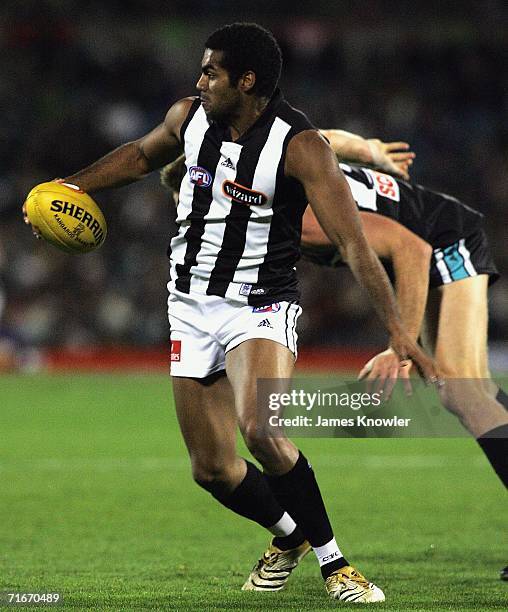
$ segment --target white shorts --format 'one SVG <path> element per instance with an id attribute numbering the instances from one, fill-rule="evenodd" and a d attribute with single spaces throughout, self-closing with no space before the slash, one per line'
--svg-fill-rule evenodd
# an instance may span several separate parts
<path id="1" fill-rule="evenodd" d="M 168 299 L 168 315 L 170 327 L 171 353 L 170 374 L 174 376 L 201 378 L 225 369 L 225 354 L 246 340 L 259 338 L 272 340 L 287 347 L 297 359 L 297 343 L 296 322 L 302 310 L 297 303 L 284 301 L 261 307 L 255 307 L 230 301 L 222 297 L 197 294 L 184 294 L 173 290 Z"/>

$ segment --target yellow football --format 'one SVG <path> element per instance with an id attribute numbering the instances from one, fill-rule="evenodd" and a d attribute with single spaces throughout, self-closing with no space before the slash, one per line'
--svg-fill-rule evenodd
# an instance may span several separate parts
<path id="1" fill-rule="evenodd" d="M 31 224 L 37 227 L 39 232 L 46 241 L 63 250 L 69 252 L 84 253 L 89 252 L 101 246 L 106 238 L 107 230 L 106 222 L 102 212 L 94 200 L 86 193 L 74 185 L 52 181 L 39 184 L 31 190 L 25 201 L 27 217 Z"/>

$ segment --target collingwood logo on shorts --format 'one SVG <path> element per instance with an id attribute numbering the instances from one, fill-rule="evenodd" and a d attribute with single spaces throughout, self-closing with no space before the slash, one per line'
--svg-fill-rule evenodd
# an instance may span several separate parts
<path id="1" fill-rule="evenodd" d="M 267 196 L 258 191 L 252 190 L 232 181 L 227 180 L 222 183 L 222 188 L 224 195 L 231 198 L 233 202 L 237 202 L 249 206 L 258 206 L 266 204 L 268 200 Z"/>
<path id="2" fill-rule="evenodd" d="M 252 311 L 254 313 L 266 313 L 268 312 L 275 313 L 280 311 L 281 307 L 280 303 L 277 302 L 272 304 L 258 307 L 254 307 Z"/>

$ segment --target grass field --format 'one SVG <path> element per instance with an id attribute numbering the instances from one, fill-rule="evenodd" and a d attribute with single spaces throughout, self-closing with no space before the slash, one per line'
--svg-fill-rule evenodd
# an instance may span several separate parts
<path id="1" fill-rule="evenodd" d="M 222 508 L 191 481 L 188 458 L 173 413 L 169 380 L 162 375 L 102 376 L 32 376 L 4 376 L 0 378 L 1 461 L 0 466 L 0 590 L 60 592 L 68 609 L 131 610 L 323 610 L 345 607 L 327 600 L 315 560 L 309 556 L 295 572 L 286 591 L 272 594 L 241 593 L 241 584 L 269 540 L 264 530 Z M 505 493 L 475 443 L 469 439 L 360 440 L 300 439 L 299 446 L 312 459 L 342 550 L 359 569 L 384 589 L 388 601 L 376 607 L 387 611 L 508 609 L 508 583 L 498 580 L 499 568 L 508 562 Z"/>

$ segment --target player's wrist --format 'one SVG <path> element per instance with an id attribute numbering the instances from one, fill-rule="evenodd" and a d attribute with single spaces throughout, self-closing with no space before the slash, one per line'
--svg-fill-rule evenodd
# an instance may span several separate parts
<path id="1" fill-rule="evenodd" d="M 374 166 L 380 166 L 384 163 L 384 158 L 383 154 L 381 150 L 381 141 L 378 139 L 367 139 L 366 141 L 370 156 L 369 163 Z"/>
<path id="2" fill-rule="evenodd" d="M 401 346 L 406 346 L 411 343 L 410 337 L 404 327 L 400 324 L 395 324 L 389 331 L 390 336 L 389 341 L 389 348 L 398 354 Z"/>

